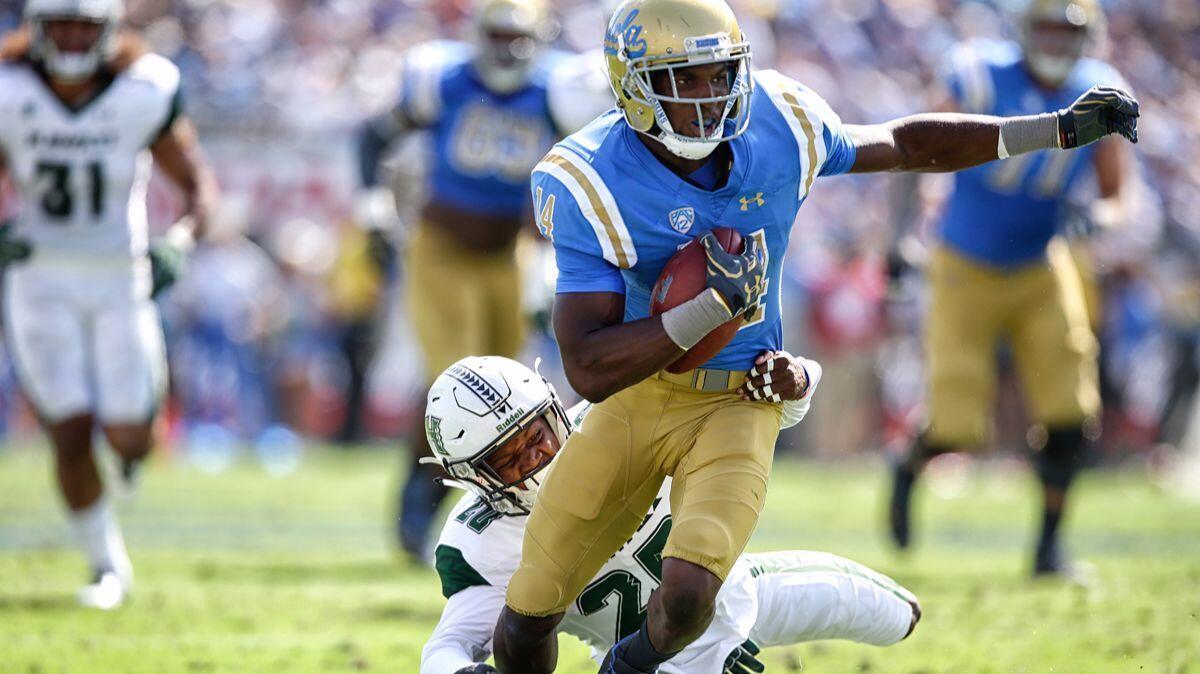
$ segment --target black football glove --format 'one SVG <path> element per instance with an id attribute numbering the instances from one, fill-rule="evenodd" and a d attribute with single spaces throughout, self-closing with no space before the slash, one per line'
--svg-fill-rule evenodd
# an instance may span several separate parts
<path id="1" fill-rule="evenodd" d="M 756 656 L 760 653 L 760 649 L 754 641 L 748 639 L 743 644 L 732 651 L 725 662 L 722 674 L 744 674 L 761 673 L 765 671 L 765 665 Z"/>
<path id="2" fill-rule="evenodd" d="M 12 225 L 8 223 L 1 223 L 0 228 L 0 265 L 25 260 L 31 255 L 32 247 L 28 241 L 15 236 Z"/>
<path id="3" fill-rule="evenodd" d="M 182 274 L 186 253 L 178 247 L 167 243 L 162 243 L 152 247 L 149 252 L 149 256 L 151 264 L 152 282 L 151 297 L 155 297 L 175 283 Z"/>
<path id="4" fill-rule="evenodd" d="M 699 239 L 706 252 L 706 287 L 716 290 L 724 302 L 732 318 L 742 314 L 748 309 L 749 302 L 756 297 L 763 283 L 766 273 L 765 253 L 754 238 L 745 239 L 744 252 L 740 254 L 732 254 L 725 251 L 713 233 L 708 231 Z"/>
<path id="5" fill-rule="evenodd" d="M 1120 89 L 1109 87 L 1093 86 L 1069 107 L 1057 112 L 1060 145 L 1064 150 L 1084 146 L 1116 132 L 1133 143 L 1138 143 L 1137 120 L 1139 116 L 1139 104 L 1130 94 Z"/>
<path id="6" fill-rule="evenodd" d="M 479 664 L 471 665 L 458 670 L 453 674 L 498 674 L 498 670 L 491 666 L 486 664 L 481 663 Z"/>

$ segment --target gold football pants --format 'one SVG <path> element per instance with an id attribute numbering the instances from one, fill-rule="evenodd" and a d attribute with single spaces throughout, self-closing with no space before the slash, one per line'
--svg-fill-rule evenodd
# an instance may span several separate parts
<path id="1" fill-rule="evenodd" d="M 424 223 L 415 230 L 407 248 L 407 307 L 412 325 L 422 348 L 429 383 L 458 359 L 471 355 L 498 355 L 516 359 L 523 343 L 525 326 L 521 308 L 521 280 L 515 253 L 512 249 L 494 253 L 479 253 L 465 249 L 447 233 L 435 225 Z"/>
<path id="2" fill-rule="evenodd" d="M 1015 270 L 1000 270 L 982 265 L 942 247 L 935 250 L 929 269 L 931 301 L 926 322 L 926 355 L 929 380 L 927 395 L 929 422 L 927 436 L 932 444 L 967 448 L 983 443 L 988 437 L 997 376 L 996 347 L 1001 338 L 1009 338 L 1026 403 L 1034 420 L 1049 426 L 1076 425 L 1099 411 L 1097 342 L 1090 328 L 1081 281 L 1065 242 L 1057 239 L 1049 244 L 1046 259 Z"/>
<path id="3" fill-rule="evenodd" d="M 665 477 L 672 476 L 671 503 L 673 526 L 662 555 L 698 564 L 723 580 L 748 541 L 763 505 L 781 414 L 780 404 L 744 401 L 732 390 L 743 380 L 732 376 L 723 390 L 699 390 L 681 382 L 692 373 L 681 376 L 658 374 L 595 405 L 555 459 L 539 494 L 526 528 L 521 564 L 508 586 L 507 603 L 512 610 L 531 617 L 563 613 L 606 561 L 641 525 Z"/>

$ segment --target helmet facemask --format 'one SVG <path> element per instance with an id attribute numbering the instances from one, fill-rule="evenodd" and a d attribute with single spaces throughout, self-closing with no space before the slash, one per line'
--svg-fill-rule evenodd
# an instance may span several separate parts
<path id="1" fill-rule="evenodd" d="M 1105 20 L 1101 8 L 1096 0 L 1032 0 L 1021 25 L 1021 39 L 1025 63 L 1032 75 L 1043 84 L 1055 87 L 1059 86 L 1068 78 L 1091 41 L 1103 38 Z"/>
<path id="2" fill-rule="evenodd" d="M 510 93 L 523 87 L 528 80 L 533 64 L 533 60 L 540 47 L 535 39 L 528 35 L 497 32 L 483 33 L 479 38 L 478 72 L 487 87 L 497 93 Z"/>
<path id="3" fill-rule="evenodd" d="M 620 84 L 633 103 L 644 105 L 653 110 L 654 123 L 647 128 L 633 128 L 662 142 L 673 154 L 688 159 L 702 159 L 712 153 L 720 143 L 734 139 L 744 133 L 748 125 L 753 81 L 751 75 L 751 55 L 748 42 L 732 43 L 727 35 L 720 34 L 696 38 L 686 38 L 686 55 L 631 57 L 623 35 L 616 36 L 616 54 L 628 69 Z M 729 82 L 725 92 L 711 91 L 711 96 L 696 98 L 680 96 L 675 76 L 678 70 L 717 63 L 729 64 Z M 673 128 L 663 104 L 689 104 L 694 106 L 695 122 L 700 130 L 700 136 L 687 135 Z M 665 73 L 670 92 L 659 92 L 653 85 L 655 73 Z M 706 115 L 704 109 L 715 104 L 720 105 L 720 117 Z"/>
<path id="4" fill-rule="evenodd" d="M 1068 23 L 1036 22 L 1027 27 L 1026 48 L 1026 62 L 1035 76 L 1048 84 L 1058 85 L 1066 80 L 1083 54 L 1088 38 L 1088 32 L 1086 28 Z"/>
<path id="5" fill-rule="evenodd" d="M 537 57 L 552 36 L 553 24 L 534 4 L 520 4 L 496 3 L 479 9 L 475 22 L 476 70 L 486 86 L 496 93 L 503 94 L 515 92 L 527 84 Z"/>
<path id="6" fill-rule="evenodd" d="M 66 82 L 81 82 L 93 76 L 116 51 L 116 20 L 97 17 L 74 15 L 38 15 L 30 18 L 31 38 L 31 57 L 40 64 L 51 77 Z M 55 22 L 76 22 L 89 24 L 96 28 L 98 34 L 91 45 L 82 50 L 64 50 L 51 36 L 50 24 Z"/>

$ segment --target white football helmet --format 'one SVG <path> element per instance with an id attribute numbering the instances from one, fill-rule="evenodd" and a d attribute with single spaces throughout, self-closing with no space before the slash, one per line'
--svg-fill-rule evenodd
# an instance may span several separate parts
<path id="1" fill-rule="evenodd" d="M 553 36 L 554 26 L 544 0 L 477 0 L 473 12 L 473 27 L 476 46 L 475 69 L 486 86 L 496 93 L 505 94 L 517 91 L 527 84 L 536 58 Z"/>
<path id="2" fill-rule="evenodd" d="M 567 414 L 552 385 L 536 372 L 511 359 L 496 356 L 474 357 L 462 358 L 438 376 L 429 391 L 425 416 L 426 435 L 435 457 L 422 459 L 423 463 L 439 465 L 452 477 L 445 484 L 467 490 L 486 500 L 496 511 L 506 515 L 529 514 L 540 485 L 540 474 L 547 466 L 541 466 L 513 482 L 506 482 L 487 463 L 488 456 L 539 418 L 545 418 L 560 444 L 566 441 L 571 428 Z"/>
<path id="3" fill-rule="evenodd" d="M 31 35 L 31 57 L 42 65 L 52 77 L 66 81 L 82 81 L 90 77 L 115 53 L 117 41 L 117 30 L 124 12 L 122 0 L 27 0 L 23 17 L 30 27 Z M 91 22 L 102 26 L 100 37 L 84 52 L 64 52 L 45 34 L 46 23 L 54 20 L 70 20 Z"/>

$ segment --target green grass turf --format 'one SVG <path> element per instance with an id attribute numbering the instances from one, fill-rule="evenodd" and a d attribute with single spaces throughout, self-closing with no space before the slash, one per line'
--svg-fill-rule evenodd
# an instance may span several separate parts
<path id="1" fill-rule="evenodd" d="M 399 561 L 390 550 L 390 509 L 399 461 L 390 451 L 311 451 L 300 471 L 286 478 L 271 478 L 249 460 L 217 476 L 203 474 L 181 461 L 158 460 L 148 467 L 138 501 L 121 514 L 140 582 L 133 603 L 110 615 L 76 608 L 73 593 L 86 574 L 80 557 L 68 546 L 44 448 L 0 451 L 0 673 L 111 672 L 127 673 L 284 672 L 291 674 L 355 671 L 417 672 L 421 645 L 438 618 L 442 602 L 433 573 Z M 810 548 L 838 552 L 892 575 L 920 595 L 926 616 L 913 638 L 887 650 L 836 642 L 767 651 L 769 672 L 796 671 L 801 660 L 806 672 L 931 674 L 952 673 L 1103 673 L 1200 674 L 1200 506 L 1159 492 L 1140 476 L 1114 473 L 1088 476 L 1082 483 L 1069 539 L 1073 550 L 1096 565 L 1096 583 L 1088 588 L 1027 579 L 1028 543 L 1036 516 L 1029 474 L 997 463 L 973 476 L 962 495 L 948 499 L 921 492 L 919 550 L 899 559 L 885 545 L 880 528 L 885 477 L 881 464 L 831 465 L 779 461 L 770 499 L 752 549 Z M 583 647 L 565 636 L 560 672 L 594 672 Z"/>

